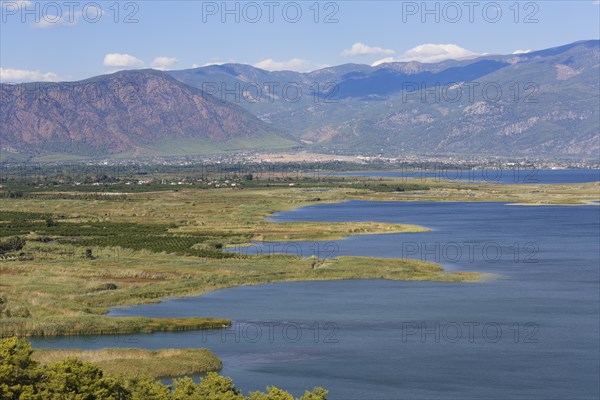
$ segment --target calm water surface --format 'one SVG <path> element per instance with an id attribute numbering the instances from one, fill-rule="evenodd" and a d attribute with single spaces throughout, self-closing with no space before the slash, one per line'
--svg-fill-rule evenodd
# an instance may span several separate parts
<path id="1" fill-rule="evenodd" d="M 220 290 L 201 297 L 170 300 L 160 304 L 112 309 L 111 316 L 136 315 L 163 317 L 211 316 L 229 318 L 236 322 L 230 330 L 86 338 L 80 337 L 33 341 L 37 347 L 141 347 L 153 349 L 165 347 L 210 347 L 224 362 L 223 374 L 231 376 L 244 392 L 275 385 L 300 395 L 304 389 L 319 385 L 330 389 L 332 399 L 463 399 L 500 398 L 571 399 L 598 398 L 600 369 L 599 327 L 600 297 L 600 206 L 569 207 L 565 206 L 524 207 L 494 203 L 400 203 L 352 201 L 343 203 L 312 206 L 275 215 L 275 221 L 371 221 L 413 223 L 429 227 L 432 232 L 358 236 L 326 243 L 299 243 L 299 247 L 271 243 L 249 248 L 248 252 L 273 251 L 321 256 L 356 255 L 425 259 L 442 263 L 449 270 L 478 271 L 500 274 L 502 278 L 479 284 L 363 280 L 284 283 Z"/>

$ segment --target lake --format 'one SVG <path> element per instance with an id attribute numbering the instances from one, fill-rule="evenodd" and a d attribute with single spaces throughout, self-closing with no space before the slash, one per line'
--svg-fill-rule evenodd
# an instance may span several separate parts
<path id="1" fill-rule="evenodd" d="M 497 279 L 482 283 L 397 282 L 383 279 L 284 283 L 224 289 L 199 297 L 176 299 L 157 304 L 111 309 L 111 316 L 140 315 L 162 317 L 213 316 L 233 319 L 233 328 L 221 331 L 166 333 L 120 337 L 81 337 L 33 340 L 34 347 L 142 347 L 152 349 L 167 347 L 209 347 L 224 361 L 223 375 L 229 375 L 244 392 L 274 385 L 300 395 L 304 389 L 319 385 L 331 390 L 331 399 L 456 399 L 505 398 L 569 399 L 598 398 L 600 367 L 600 208 L 596 206 L 520 206 L 491 203 L 386 202 L 352 201 L 342 203 L 316 205 L 274 215 L 275 221 L 375 221 L 419 224 L 431 228 L 432 232 L 357 236 L 325 243 L 305 242 L 293 244 L 267 243 L 248 248 L 247 252 L 285 252 L 307 256 L 359 255 L 424 259 L 439 262 L 450 270 L 479 271 L 501 275 Z"/>

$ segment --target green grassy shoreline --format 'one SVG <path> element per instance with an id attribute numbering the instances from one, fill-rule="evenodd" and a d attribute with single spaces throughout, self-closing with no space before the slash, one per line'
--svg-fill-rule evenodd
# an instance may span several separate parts
<path id="1" fill-rule="evenodd" d="M 447 272 L 437 264 L 415 260 L 380 259 L 363 257 L 342 257 L 318 261 L 315 266 L 315 260 L 277 255 L 273 256 L 260 256 L 250 260 L 228 260 L 228 264 L 235 262 L 240 268 L 230 265 L 222 271 L 227 276 L 235 269 L 235 275 L 210 284 L 206 282 L 205 275 L 201 273 L 184 283 L 175 277 L 159 284 L 159 289 L 150 285 L 123 290 L 111 297 L 100 293 L 77 298 L 77 305 L 83 307 L 83 311 L 74 316 L 68 317 L 56 315 L 59 310 L 50 310 L 52 315 L 29 318 L 4 318 L 0 320 L 0 333 L 4 336 L 60 336 L 83 335 L 121 335 L 133 333 L 150 333 L 162 331 L 179 331 L 226 328 L 231 324 L 230 320 L 215 318 L 163 318 L 127 317 L 110 317 L 103 315 L 108 311 L 107 307 L 133 305 L 159 302 L 169 298 L 200 295 L 216 290 L 245 285 L 257 285 L 281 282 L 352 279 L 430 280 L 444 282 L 479 282 L 487 276 L 474 272 Z M 27 281 L 34 280 L 37 275 L 48 275 L 47 271 L 38 269 L 27 277 Z M 180 272 L 187 271 L 194 268 L 192 260 L 186 260 L 188 265 L 179 268 Z M 71 310 L 62 309 L 62 311 L 74 312 L 74 305 L 70 305 Z M 157 256 L 157 269 L 161 265 Z M 95 265 L 103 265 L 101 261 Z"/>
<path id="2" fill-rule="evenodd" d="M 122 335 L 138 333 L 177 332 L 213 329 L 222 329 L 231 326 L 231 321 L 226 319 L 208 318 L 163 318 L 129 317 L 84 316 L 76 318 L 64 318 L 64 317 L 30 320 L 24 319 L 16 319 L 12 321 L 5 321 L 0 324 L 1 337 L 46 337 L 75 336 Z"/>
<path id="3" fill-rule="evenodd" d="M 253 241 L 334 240 L 354 235 L 399 232 L 422 232 L 428 229 L 412 225 L 365 222 L 320 223 L 310 222 L 278 223 L 265 219 L 275 213 L 309 205 L 354 200 L 391 201 L 492 201 L 537 203 L 576 204 L 597 198 L 598 184 L 554 185 L 466 185 L 436 183 L 426 190 L 388 191 L 389 187 L 396 187 L 398 181 L 374 179 L 355 183 L 339 182 L 315 193 L 310 186 L 207 190 L 195 189 L 135 193 L 91 199 L 79 196 L 51 197 L 4 198 L 0 207 L 0 240 L 22 235 L 27 245 L 0 262 L 0 335 L 9 336 L 18 326 L 22 335 L 50 335 L 70 333 L 105 334 L 205 329 L 227 326 L 230 322 L 219 317 L 188 319 L 152 319 L 137 317 L 122 319 L 104 316 L 110 307 L 158 302 L 165 298 L 200 295 L 214 290 L 238 286 L 293 281 L 348 279 L 432 280 L 450 282 L 479 282 L 490 277 L 477 273 L 445 272 L 440 265 L 416 260 L 345 257 L 325 259 L 279 255 L 245 256 L 223 253 L 221 249 L 246 244 Z M 92 248 L 91 258 L 83 254 L 86 248 Z"/>

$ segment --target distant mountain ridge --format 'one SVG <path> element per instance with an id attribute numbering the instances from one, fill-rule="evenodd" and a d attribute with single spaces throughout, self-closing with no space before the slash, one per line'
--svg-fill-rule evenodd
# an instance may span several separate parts
<path id="1" fill-rule="evenodd" d="M 200 151 L 218 149 L 218 144 L 224 144 L 223 149 L 240 144 L 240 140 L 247 143 L 240 148 L 252 147 L 252 140 L 257 145 L 288 146 L 295 143 L 237 105 L 221 101 L 195 88 L 185 85 L 162 72 L 151 70 L 117 72 L 113 74 L 100 76 L 77 82 L 52 84 L 46 83 L 12 85 L 2 84 L 0 90 L 2 133 L 0 141 L 3 149 L 10 152 L 41 155 L 51 153 L 90 156 L 108 156 L 116 154 L 145 155 L 156 155 L 194 151 L 194 146 Z"/>
<path id="2" fill-rule="evenodd" d="M 1 85 L 1 124 L 0 145 L 4 154 L 26 157 L 43 157 L 48 154 L 81 155 L 91 157 L 105 156 L 185 155 L 240 150 L 266 150 L 288 148 L 396 156 L 411 154 L 479 154 L 483 155 L 597 158 L 600 153 L 600 40 L 590 40 L 523 54 L 489 55 L 462 60 L 449 60 L 437 63 L 397 62 L 376 65 L 346 64 L 304 73 L 289 71 L 271 72 L 243 64 L 224 64 L 177 71 L 135 70 L 100 76 L 76 83 Z M 31 95 L 28 85 L 43 89 L 44 96 Z M 459 99 L 448 98 L 448 94 L 463 93 Z M 494 89 L 500 89 L 500 96 L 494 96 Z"/>
<path id="3" fill-rule="evenodd" d="M 487 55 L 464 60 L 449 60 L 437 63 L 401 62 L 386 63 L 375 66 L 347 64 L 306 73 L 264 71 L 248 65 L 232 64 L 169 72 L 173 76 L 189 85 L 198 87 L 207 82 L 217 81 L 229 88 L 235 85 L 261 84 L 269 82 L 293 82 L 302 88 L 304 96 L 294 103 L 280 96 L 271 97 L 264 93 L 261 101 L 257 102 L 242 99 L 239 104 L 273 126 L 284 129 L 313 148 L 351 153 L 380 153 L 388 155 L 417 154 L 479 154 L 528 156 L 595 157 L 600 151 L 600 40 L 589 40 L 528 53 L 504 55 Z M 458 101 L 448 101 L 442 97 L 440 91 L 451 91 L 454 84 L 479 88 L 470 99 L 466 94 Z M 499 87 L 503 93 L 497 101 L 481 91 L 485 87 Z M 407 94 L 409 89 L 423 86 L 425 90 Z M 437 101 L 431 92 L 436 86 L 440 87 Z"/>

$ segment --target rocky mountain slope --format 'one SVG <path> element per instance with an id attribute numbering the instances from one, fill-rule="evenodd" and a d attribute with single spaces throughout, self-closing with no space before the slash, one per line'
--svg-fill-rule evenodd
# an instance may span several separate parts
<path id="1" fill-rule="evenodd" d="M 4 151 L 28 154 L 62 154 L 96 156 L 119 154 L 143 155 L 200 152 L 238 147 L 286 146 L 295 142 L 279 134 L 274 129 L 235 104 L 220 101 L 195 88 L 185 85 L 162 72 L 150 70 L 136 71 L 125 71 L 77 82 L 66 82 L 54 84 L 37 83 L 14 85 L 2 84 L 0 90 L 2 134 L 1 145 Z"/>
<path id="2" fill-rule="evenodd" d="M 214 90 L 214 97 L 232 100 L 275 127 L 286 130 L 313 148 L 353 153 L 381 153 L 389 155 L 415 154 L 481 154 L 535 156 L 595 157 L 600 151 L 600 42 L 594 39 L 525 54 L 489 55 L 467 60 L 452 60 L 429 64 L 413 62 L 383 64 L 373 67 L 349 64 L 306 73 L 284 72 L 269 73 L 250 66 L 233 64 L 170 72 L 172 76 L 192 86 L 216 89 L 215 82 L 222 90 Z M 280 88 L 286 85 L 299 87 L 303 95 L 298 99 L 284 96 L 283 91 L 268 91 L 276 82 Z M 237 84 L 242 94 L 235 99 L 223 93 L 225 89 L 235 90 Z"/>

